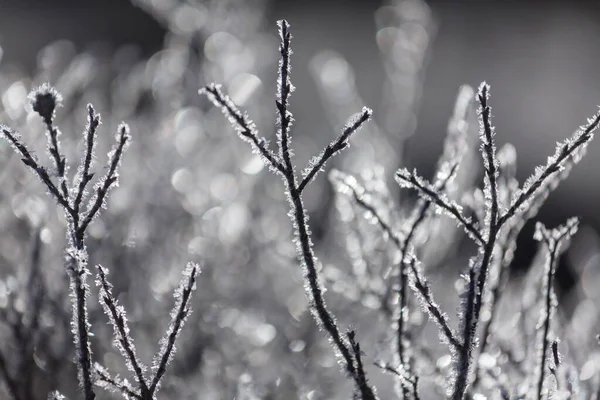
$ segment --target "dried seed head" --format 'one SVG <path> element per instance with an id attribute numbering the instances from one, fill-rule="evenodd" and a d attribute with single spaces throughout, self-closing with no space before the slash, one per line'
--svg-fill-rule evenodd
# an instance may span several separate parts
<path id="1" fill-rule="evenodd" d="M 39 114 L 43 119 L 45 123 L 50 123 L 53 121 L 55 114 L 55 109 L 62 105 L 62 97 L 58 91 L 48 83 L 44 83 L 39 87 L 31 91 L 28 97 L 33 110 Z"/>

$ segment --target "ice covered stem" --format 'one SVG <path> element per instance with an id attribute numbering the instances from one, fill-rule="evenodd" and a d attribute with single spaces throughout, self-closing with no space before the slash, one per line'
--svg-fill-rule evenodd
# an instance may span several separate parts
<path id="1" fill-rule="evenodd" d="M 289 24 L 283 19 L 278 24 L 281 41 L 280 49 L 281 57 L 278 75 L 278 86 L 276 103 L 278 111 L 277 130 L 278 156 L 269 149 L 266 140 L 259 138 L 253 122 L 221 91 L 220 86 L 213 83 L 200 90 L 200 94 L 205 94 L 223 113 L 230 121 L 240 137 L 251 144 L 255 152 L 261 155 L 264 163 L 281 176 L 285 184 L 299 260 L 304 270 L 305 288 L 311 304 L 311 311 L 318 325 L 324 329 L 344 368 L 354 380 L 358 393 L 365 399 L 376 399 L 374 389 L 362 390 L 367 383 L 358 366 L 360 362 L 352 345 L 342 334 L 333 316 L 326 306 L 310 234 L 308 220 L 301 195 L 303 191 L 330 158 L 348 146 L 350 137 L 355 132 L 371 117 L 372 111 L 366 107 L 349 122 L 338 137 L 317 156 L 313 157 L 304 171 L 303 178 L 299 184 L 291 157 L 292 153 L 291 146 L 290 128 L 293 117 L 288 108 L 289 95 L 294 90 L 289 78 L 291 54 Z"/>
<path id="2" fill-rule="evenodd" d="M 478 110 L 480 126 L 481 152 L 483 157 L 485 210 L 484 224 L 481 229 L 463 216 L 461 206 L 450 201 L 431 184 L 416 174 L 402 168 L 396 174 L 396 179 L 401 186 L 417 190 L 422 198 L 430 201 L 441 211 L 456 219 L 465 229 L 467 233 L 478 245 L 478 255 L 471 259 L 468 270 L 467 279 L 468 286 L 461 304 L 460 320 L 462 329 L 463 344 L 454 360 L 454 381 L 450 391 L 450 397 L 454 400 L 463 400 L 469 383 L 473 359 L 473 353 L 477 345 L 477 331 L 489 269 L 492 263 L 493 252 L 501 230 L 505 223 L 514 218 L 513 227 L 522 224 L 533 216 L 548 195 L 567 175 L 572 166 L 580 161 L 600 122 L 600 112 L 596 114 L 570 138 L 558 144 L 554 155 L 549 157 L 546 165 L 536 168 L 535 172 L 515 194 L 506 210 L 499 210 L 498 171 L 499 166 L 494 139 L 495 133 L 491 123 L 491 109 L 488 105 L 489 87 L 485 82 L 480 85 L 477 97 L 480 106 Z"/>
<path id="3" fill-rule="evenodd" d="M 94 370 L 96 377 L 96 384 L 101 387 L 108 390 L 113 392 L 117 392 L 122 394 L 124 398 L 129 399 L 134 399 L 145 400 L 130 384 L 126 379 L 122 380 L 116 377 L 112 377 L 108 370 L 107 370 L 98 363 L 94 364 Z"/>
<path id="4" fill-rule="evenodd" d="M 101 265 L 97 265 L 98 274 L 96 283 L 99 288 L 99 299 L 104 311 L 109 317 L 110 322 L 113 327 L 114 343 L 125 359 L 128 369 L 134 373 L 142 396 L 149 396 L 149 391 L 144 374 L 146 368 L 137 357 L 135 347 L 130 332 L 124 307 L 118 304 L 112 293 L 112 287 L 107 278 L 108 270 Z"/>
<path id="5" fill-rule="evenodd" d="M 488 105 L 489 93 L 489 87 L 485 82 L 480 85 L 477 96 L 480 106 L 478 110 L 480 125 L 481 150 L 484 168 L 484 192 L 486 203 L 485 225 L 483 235 L 484 243 L 480 245 L 477 261 L 472 264 L 468 288 L 467 301 L 462 312 L 463 346 L 459 352 L 456 367 L 456 378 L 452 400 L 462 400 L 468 385 L 472 360 L 472 353 L 476 345 L 476 336 L 483 296 L 489 268 L 492 262 L 493 253 L 499 231 L 501 226 L 497 223 L 499 216 L 498 188 L 497 184 L 499 163 L 496 156 L 495 131 L 491 123 L 491 109 Z M 480 260 L 478 269 L 476 263 Z"/>
<path id="6" fill-rule="evenodd" d="M 91 348 L 89 340 L 90 324 L 88 320 L 87 302 L 87 298 L 89 294 L 89 288 L 87 284 L 87 276 L 90 272 L 87 268 L 87 253 L 85 248 L 80 249 L 72 248 L 67 251 L 66 265 L 70 283 L 70 294 L 72 305 L 72 316 L 71 327 L 74 337 L 74 341 L 76 349 L 76 361 L 78 368 L 78 376 L 85 400 L 94 400 L 96 397 L 93 389 L 92 356 Z"/>
<path id="7" fill-rule="evenodd" d="M 166 334 L 160 341 L 161 350 L 155 355 L 152 369 L 155 373 L 150 385 L 149 392 L 149 396 L 143 400 L 152 400 L 154 395 L 159 389 L 161 380 L 166 372 L 167 366 L 172 359 L 176 350 L 175 343 L 179 335 L 184 324 L 191 312 L 190 302 L 192 293 L 195 290 L 197 277 L 200 272 L 200 265 L 190 262 L 186 266 L 180 283 L 174 294 L 176 303 L 171 313 L 171 321 Z"/>
<path id="8" fill-rule="evenodd" d="M 541 400 L 546 373 L 547 360 L 549 347 L 553 341 L 549 336 L 551 327 L 552 318 L 556 308 L 557 302 L 554 290 L 554 280 L 556 268 L 560 254 L 565 250 L 567 243 L 576 232 L 578 228 L 578 218 L 570 218 L 565 224 L 551 230 L 549 230 L 541 223 L 537 223 L 534 239 L 542 242 L 546 248 L 546 257 L 543 289 L 545 293 L 541 327 L 542 327 L 541 344 L 538 373 L 539 377 L 537 384 L 537 398 Z M 557 344 L 553 351 L 554 355 L 555 365 L 558 366 L 559 361 Z"/>

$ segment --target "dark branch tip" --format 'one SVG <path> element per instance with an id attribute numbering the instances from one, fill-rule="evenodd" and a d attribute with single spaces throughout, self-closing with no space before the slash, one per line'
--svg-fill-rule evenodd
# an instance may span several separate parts
<path id="1" fill-rule="evenodd" d="M 62 97 L 58 91 L 48 83 L 45 83 L 33 90 L 28 94 L 28 99 L 33 110 L 39 114 L 46 123 L 51 123 L 55 117 L 55 108 L 62 106 Z"/>

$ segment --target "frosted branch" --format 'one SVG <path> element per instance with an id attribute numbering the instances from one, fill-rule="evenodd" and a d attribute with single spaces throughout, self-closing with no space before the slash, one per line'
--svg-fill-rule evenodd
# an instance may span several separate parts
<path id="1" fill-rule="evenodd" d="M 287 99 L 293 88 L 289 80 L 289 60 L 291 52 L 290 45 L 289 23 L 283 20 L 278 23 L 282 42 L 280 49 L 281 57 L 278 80 L 277 107 L 279 112 L 278 133 L 280 159 L 268 149 L 264 139 L 259 139 L 253 122 L 235 106 L 231 99 L 222 93 L 219 85 L 211 84 L 200 90 L 200 94 L 206 94 L 215 106 L 219 108 L 230 121 L 242 139 L 251 143 L 255 151 L 259 153 L 272 170 L 280 174 L 286 187 L 287 200 L 290 206 L 289 216 L 292 220 L 298 257 L 304 271 L 305 290 L 311 304 L 311 310 L 316 323 L 327 332 L 331 344 L 346 370 L 353 379 L 359 392 L 366 382 L 357 370 L 353 350 L 341 332 L 334 317 L 328 309 L 323 295 L 324 291 L 320 282 L 320 275 L 317 269 L 317 260 L 314 254 L 308 223 L 308 219 L 301 195 L 304 188 L 311 178 L 306 179 L 298 186 L 291 158 L 291 148 L 289 148 L 289 129 L 292 117 L 288 109 Z M 338 138 L 339 146 L 345 147 L 348 136 L 364 122 L 357 122 Z M 312 173 L 313 177 L 328 158 L 336 152 L 331 148 L 332 154 L 325 157 Z"/>
<path id="2" fill-rule="evenodd" d="M 484 244 L 484 240 L 480 233 L 473 224 L 470 218 L 466 217 L 462 214 L 462 207 L 458 204 L 447 197 L 445 193 L 441 192 L 423 178 L 417 175 L 416 170 L 412 173 L 403 167 L 397 171 L 395 176 L 396 180 L 401 187 L 406 188 L 415 189 L 427 200 L 436 205 L 439 209 L 444 211 L 448 215 L 456 219 L 464 228 L 471 238 L 480 244 Z"/>
<path id="3" fill-rule="evenodd" d="M 99 299 L 104 311 L 109 317 L 110 322 L 113 327 L 114 337 L 114 343 L 125 359 L 127 366 L 130 371 L 134 372 L 142 394 L 147 396 L 148 392 L 148 387 L 144 376 L 145 366 L 141 364 L 137 357 L 133 340 L 130 335 L 130 330 L 128 325 L 125 311 L 123 307 L 118 304 L 112 293 L 112 286 L 107 279 L 108 270 L 97 264 L 98 273 L 96 283 L 99 288 Z"/>
<path id="4" fill-rule="evenodd" d="M 86 143 L 86 147 L 78 174 L 77 193 L 73 203 L 74 214 L 78 215 L 87 184 L 92 180 L 94 174 L 89 172 L 92 165 L 94 154 L 94 149 L 96 141 L 95 138 L 98 126 L 101 124 L 100 115 L 96 113 L 92 105 L 88 103 L 88 119 L 86 128 L 83 134 Z"/>
<path id="5" fill-rule="evenodd" d="M 251 143 L 255 151 L 259 153 L 267 165 L 283 174 L 285 170 L 284 166 L 278 158 L 268 147 L 268 141 L 264 138 L 259 138 L 254 122 L 245 114 L 240 111 L 230 98 L 221 92 L 221 85 L 212 83 L 201 89 L 198 94 L 204 94 L 212 101 L 215 106 L 219 108 L 228 119 L 238 134 L 242 139 Z"/>
<path id="6" fill-rule="evenodd" d="M 562 144 L 558 144 L 554 155 L 548 158 L 546 165 L 537 167 L 534 173 L 525 183 L 522 188 L 515 196 L 510 207 L 501 217 L 498 222 L 501 225 L 526 206 L 529 201 L 538 190 L 544 187 L 550 187 L 552 190 L 565 176 L 554 176 L 557 172 L 568 171 L 568 160 L 573 164 L 578 163 L 583 156 L 588 143 L 593 139 L 594 132 L 600 124 L 600 112 L 597 112 L 593 117 L 588 119 L 587 125 L 580 127 L 572 137 L 565 140 Z"/>
<path id="7" fill-rule="evenodd" d="M 552 340 L 549 336 L 552 318 L 557 306 L 557 302 L 556 295 L 554 291 L 554 280 L 556 268 L 560 254 L 565 248 L 565 245 L 576 232 L 578 228 L 578 218 L 571 218 L 563 225 L 549 231 L 543 224 L 537 223 L 534 239 L 543 242 L 547 250 L 545 266 L 544 283 L 543 289 L 545 293 L 544 302 L 544 307 L 542 315 L 542 321 L 541 351 L 539 357 L 539 362 L 537 390 L 537 398 L 542 400 L 543 387 L 546 376 L 546 361 Z M 556 355 L 555 358 L 558 359 L 558 354 L 557 347 L 555 351 Z"/>
<path id="8" fill-rule="evenodd" d="M 50 193 L 56 200 L 68 213 L 72 215 L 73 211 L 68 202 L 68 198 L 63 195 L 52 181 L 45 167 L 40 166 L 37 160 L 27 148 L 25 144 L 21 141 L 19 133 L 13 132 L 7 127 L 0 125 L 0 128 L 4 137 L 8 140 L 15 151 L 21 155 L 23 164 L 31 168 L 38 177 L 45 185 Z"/>
<path id="9" fill-rule="evenodd" d="M 294 89 L 289 77 L 291 68 L 290 61 L 292 51 L 290 47 L 291 35 L 289 31 L 289 23 L 285 20 L 281 20 L 277 22 L 281 39 L 280 50 L 281 57 L 279 63 L 279 69 L 277 85 L 277 97 L 276 104 L 279 115 L 277 123 L 278 127 L 277 135 L 279 148 L 279 157 L 284 163 L 286 170 L 292 171 L 291 155 L 290 144 L 291 140 L 290 135 L 290 128 L 293 121 L 292 113 L 288 110 L 289 104 L 288 100 L 291 93 Z"/>
<path id="10" fill-rule="evenodd" d="M 360 348 L 360 344 L 356 340 L 356 332 L 352 330 L 346 333 L 353 352 L 356 363 L 357 387 L 358 392 L 363 400 L 376 400 L 377 398 L 372 388 L 368 385 L 368 381 L 363 367 L 362 356 L 362 352 Z"/>
<path id="11" fill-rule="evenodd" d="M 135 391 L 135 389 L 131 386 L 127 380 L 122 381 L 116 377 L 113 378 L 108 371 L 98 363 L 95 363 L 94 367 L 94 371 L 97 377 L 96 384 L 99 386 L 109 390 L 109 391 L 121 393 L 126 399 L 136 399 L 145 400 L 145 398 Z"/>
<path id="12" fill-rule="evenodd" d="M 366 122 L 372 117 L 372 110 L 363 106 L 363 110 L 359 113 L 352 117 L 343 130 L 341 134 L 324 149 L 319 156 L 315 157 L 304 170 L 303 175 L 304 176 L 298 188 L 299 192 L 302 192 L 307 185 L 311 182 L 319 171 L 321 171 L 326 162 L 335 155 L 349 146 L 349 137 L 355 132 Z"/>
<path id="13" fill-rule="evenodd" d="M 165 373 L 168 364 L 171 360 L 175 352 L 175 343 L 180 332 L 187 318 L 191 312 L 190 301 L 192 292 L 195 290 L 197 276 L 200 272 L 200 265 L 189 262 L 184 270 L 182 279 L 174 295 L 176 303 L 171 313 L 171 321 L 167 333 L 160 342 L 161 349 L 156 355 L 154 359 L 153 368 L 155 374 L 149 390 L 152 394 L 157 391 L 161 380 Z"/>
<path id="14" fill-rule="evenodd" d="M 76 233 L 78 240 L 82 239 L 88 226 L 96 216 L 101 207 L 105 207 L 106 196 L 111 188 L 118 185 L 118 169 L 121 162 L 123 154 L 131 140 L 129 128 L 126 124 L 122 123 L 119 127 L 116 136 L 116 142 L 109 154 L 109 168 L 106 174 L 95 186 L 95 195 L 90 200 L 88 208 Z"/>

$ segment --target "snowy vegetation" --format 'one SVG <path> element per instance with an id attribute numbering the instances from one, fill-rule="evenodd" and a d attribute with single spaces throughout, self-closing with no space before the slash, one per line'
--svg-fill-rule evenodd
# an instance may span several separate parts
<path id="1" fill-rule="evenodd" d="M 76 55 L 64 41 L 49 46 L 37 77 L 21 77 L 14 72 L 0 72 L 0 88 L 3 94 L 0 158 L 3 193 L 0 293 L 0 395 L 18 400 L 41 398 L 212 399 L 496 399 L 598 399 L 600 388 L 596 315 L 583 309 L 570 316 L 561 314 L 555 290 L 557 265 L 579 226 L 575 217 L 552 230 L 537 222 L 534 237 L 541 245 L 525 276 L 510 276 L 518 234 L 583 156 L 600 122 L 600 111 L 555 148 L 554 154 L 521 185 L 516 178 L 516 150 L 510 143 L 497 149 L 488 84 L 461 87 L 436 172 L 430 180 L 406 168 L 396 169 L 390 136 L 376 110 L 364 107 L 347 69 L 340 103 L 323 71 L 342 59 L 333 53 L 322 53 L 310 63 L 326 107 L 336 120 L 347 107 L 353 115 L 328 145 L 308 156 L 308 164 L 300 170 L 296 147 L 317 148 L 294 130 L 289 98 L 295 89 L 292 83 L 292 34 L 287 20 L 279 21 L 279 61 L 277 74 L 275 147 L 257 131 L 272 115 L 270 95 L 256 90 L 262 79 L 250 73 L 276 61 L 272 35 L 261 31 L 262 8 L 252 3 L 233 13 L 215 3 L 201 6 L 186 2 L 168 9 L 140 0 L 140 5 L 170 27 L 164 49 L 147 60 L 138 59 L 127 49 L 120 50 L 118 66 L 92 53 Z M 381 56 L 389 74 L 384 99 L 388 103 L 403 93 L 399 80 L 419 86 L 420 70 L 402 71 L 384 47 Z M 402 32 L 404 19 L 433 30 L 426 5 L 418 0 L 404 0 L 388 6 Z M 406 47 L 416 66 L 423 66 L 427 46 Z M 103 127 L 117 131 L 112 145 L 107 144 Z M 212 17 L 199 27 L 187 15 Z M 467 259 L 458 250 L 461 239 L 467 239 Z M 260 171 L 266 167 L 283 181 L 283 185 Z M 36 155 L 45 147 L 50 166 Z M 477 164 L 482 168 L 482 185 L 477 185 Z M 207 38 L 200 49 L 196 43 L 198 33 Z M 86 283 L 90 273 L 96 276 L 95 288 Z M 79 140 L 70 132 L 83 127 Z M 404 99 L 416 107 L 416 98 Z M 383 113 L 399 113 L 391 107 Z"/>

